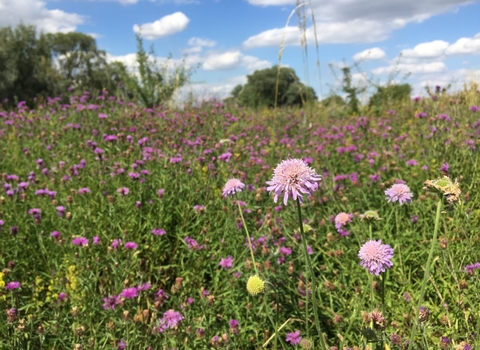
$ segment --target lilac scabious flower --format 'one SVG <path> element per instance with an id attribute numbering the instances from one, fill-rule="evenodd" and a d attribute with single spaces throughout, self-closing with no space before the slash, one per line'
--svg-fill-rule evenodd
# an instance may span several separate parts
<path id="1" fill-rule="evenodd" d="M 21 284 L 21 283 L 17 281 L 12 281 L 14 282 L 9 282 L 5 287 L 5 289 L 10 290 L 14 290 L 20 288 Z"/>
<path id="2" fill-rule="evenodd" d="M 151 231 L 153 235 L 162 236 L 160 235 L 165 235 L 166 233 L 166 231 L 164 229 L 160 228 L 156 228 Z"/>
<path id="3" fill-rule="evenodd" d="M 125 249 L 134 250 L 138 248 L 138 244 L 135 242 L 126 242 L 124 245 L 124 247 Z"/>
<path id="4" fill-rule="evenodd" d="M 311 195 L 313 191 L 317 190 L 321 179 L 321 177 L 301 159 L 287 159 L 289 160 L 284 160 L 275 168 L 272 180 L 265 182 L 268 184 L 267 191 L 274 194 L 274 202 L 276 203 L 283 191 L 283 204 L 287 206 L 287 202 L 290 197 L 294 200 L 298 198 L 300 202 L 302 202 L 303 194 Z"/>
<path id="5" fill-rule="evenodd" d="M 221 258 L 221 260 L 219 264 L 222 267 L 226 269 L 228 269 L 232 268 L 234 259 L 233 258 L 233 257 L 229 255 L 227 258 Z"/>
<path id="6" fill-rule="evenodd" d="M 288 333 L 286 338 L 286 342 L 288 342 L 292 345 L 296 345 L 299 344 L 302 339 L 300 335 L 300 331 L 298 329 L 297 331 L 290 333 Z"/>
<path id="7" fill-rule="evenodd" d="M 403 203 L 408 204 L 412 201 L 413 195 L 408 186 L 404 184 L 398 183 L 396 184 L 395 184 L 390 188 L 385 191 L 386 199 L 389 202 L 398 202 L 402 205 Z"/>
<path id="8" fill-rule="evenodd" d="M 237 179 L 229 179 L 226 183 L 223 189 L 222 193 L 225 198 L 229 195 L 237 193 L 235 192 L 240 192 L 244 189 L 245 185 L 244 183 Z"/>
<path id="9" fill-rule="evenodd" d="M 136 287 L 128 287 L 130 288 L 125 288 L 120 294 L 123 298 L 130 299 L 134 298 L 138 296 L 138 291 Z"/>
<path id="10" fill-rule="evenodd" d="M 73 245 L 86 246 L 88 245 L 89 241 L 87 238 L 83 237 L 76 237 L 72 239 L 72 243 Z"/>
<path id="11" fill-rule="evenodd" d="M 157 331 L 161 333 L 162 333 L 168 329 L 172 329 L 176 327 L 180 321 L 184 320 L 184 316 L 179 312 L 178 312 L 171 309 L 164 313 L 163 318 L 159 320 L 159 324 L 157 327 Z"/>
<path id="12" fill-rule="evenodd" d="M 352 221 L 353 215 L 354 214 L 349 214 L 344 212 L 340 212 L 342 213 L 337 214 L 334 220 L 337 231 L 341 236 L 346 236 L 350 233 L 348 231 L 344 229 L 344 225 L 345 226 Z"/>
<path id="13" fill-rule="evenodd" d="M 103 305 L 103 309 L 106 310 L 110 309 L 113 310 L 115 309 L 115 306 L 121 304 L 122 300 L 121 300 L 120 296 L 116 295 L 112 295 L 106 298 L 103 298 L 104 303 Z"/>
<path id="14" fill-rule="evenodd" d="M 361 266 L 365 268 L 372 274 L 378 275 L 393 266 L 393 262 L 391 260 L 393 257 L 394 252 L 392 248 L 387 244 L 382 244 L 381 240 L 375 241 L 376 240 L 371 240 L 367 242 L 360 248 L 358 256 L 361 260 Z"/>

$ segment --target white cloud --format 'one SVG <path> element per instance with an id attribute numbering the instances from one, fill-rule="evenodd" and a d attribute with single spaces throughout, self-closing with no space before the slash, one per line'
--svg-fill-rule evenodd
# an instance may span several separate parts
<path id="1" fill-rule="evenodd" d="M 319 44 L 332 43 L 345 43 L 378 41 L 386 39 L 389 27 L 379 22 L 354 20 L 349 22 L 321 23 L 317 25 L 317 39 Z M 259 34 L 250 37 L 242 44 L 246 48 L 251 48 L 267 46 L 280 46 L 282 42 L 284 46 L 295 45 L 300 45 L 300 41 L 302 34 L 298 27 L 294 26 L 289 26 L 285 28 L 278 28 L 267 30 Z M 315 44 L 314 26 L 307 28 L 306 33 L 307 42 L 311 44 Z"/>
<path id="2" fill-rule="evenodd" d="M 449 44 L 448 42 L 441 40 L 436 40 L 431 42 L 423 43 L 417 45 L 412 49 L 406 49 L 401 51 L 402 57 L 411 58 L 438 58 L 444 55 L 446 49 L 448 48 Z"/>
<path id="3" fill-rule="evenodd" d="M 460 6 L 471 3 L 471 0 L 404 0 L 400 1 L 396 0 L 340 0 L 336 1 L 326 0 L 312 0 L 307 2 L 306 10 L 309 10 L 311 2 L 314 11 L 317 27 L 317 34 L 320 43 L 374 42 L 386 39 L 392 31 L 399 29 L 412 22 L 420 22 L 439 14 L 456 10 Z M 244 43 L 244 47 L 276 46 L 280 44 L 283 31 L 283 27 L 266 30 L 249 38 Z M 295 6 L 296 1 L 280 0 L 249 0 L 250 4 L 260 6 L 281 6 L 290 5 Z M 293 41 L 291 36 L 295 27 L 291 26 L 287 34 L 289 40 L 285 40 L 285 45 L 294 45 L 300 41 L 298 33 Z M 309 28 L 311 35 L 314 29 Z M 313 37 L 308 38 L 313 43 Z M 307 14 L 307 21 L 311 20 Z"/>
<path id="4" fill-rule="evenodd" d="M 56 9 L 47 9 L 45 1 L 37 0 L 0 0 L 0 27 L 12 26 L 16 26 L 21 23 L 28 25 L 34 25 L 39 30 L 52 33 L 57 32 L 68 32 L 75 31 L 77 26 L 83 23 L 84 17 L 74 13 L 69 13 Z"/>
<path id="5" fill-rule="evenodd" d="M 212 40 L 199 38 L 197 37 L 193 37 L 188 41 L 188 45 L 192 46 L 211 47 L 215 46 L 216 44 L 216 42 Z"/>
<path id="6" fill-rule="evenodd" d="M 243 66 L 250 71 L 266 68 L 271 66 L 270 62 L 262 60 L 252 56 L 243 55 L 240 51 L 236 50 L 234 51 L 229 51 L 222 53 L 211 53 L 206 59 L 203 64 L 203 69 L 208 70 L 232 70 Z"/>
<path id="7" fill-rule="evenodd" d="M 460 38 L 453 44 L 448 47 L 445 52 L 448 55 L 463 55 L 476 54 L 480 54 L 480 32 L 472 38 Z"/>
<path id="8" fill-rule="evenodd" d="M 419 64 L 415 64 L 405 63 L 393 64 L 389 66 L 385 67 L 380 67 L 372 70 L 373 75 L 388 74 L 393 72 L 417 74 L 422 73 L 434 73 L 443 72 L 447 70 L 445 64 L 442 62 L 436 61 L 438 62 L 434 62 Z"/>
<path id="9" fill-rule="evenodd" d="M 137 34 L 148 40 L 155 40 L 161 37 L 171 35 L 182 31 L 187 28 L 190 19 L 181 12 L 177 12 L 163 17 L 156 21 L 152 23 L 147 23 L 140 25 L 135 24 L 133 27 L 133 31 Z"/>
<path id="10" fill-rule="evenodd" d="M 386 53 L 381 49 L 377 47 L 373 47 L 375 48 L 368 49 L 358 53 L 353 56 L 354 61 L 363 61 L 376 60 L 381 59 L 386 57 Z"/>

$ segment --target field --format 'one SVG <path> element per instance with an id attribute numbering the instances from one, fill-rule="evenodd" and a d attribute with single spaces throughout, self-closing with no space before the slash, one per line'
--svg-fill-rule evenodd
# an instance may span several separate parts
<path id="1" fill-rule="evenodd" d="M 72 96 L 67 105 L 53 98 L 31 110 L 21 102 L 15 110 L 0 110 L 1 171 L 0 224 L 0 349 L 287 349 L 295 347 L 309 349 L 479 349 L 478 289 L 480 206 L 478 153 L 480 126 L 480 95 L 475 86 L 455 95 L 441 94 L 435 98 L 420 98 L 359 116 L 318 107 L 250 112 L 213 101 L 179 111 L 160 106 L 150 110 L 107 94 Z M 275 203 L 269 184 L 279 163 L 300 159 L 312 182 L 304 188 L 302 205 L 286 186 Z M 382 252 L 376 269 L 358 252 L 371 239 Z M 234 187 L 225 187 L 229 179 L 239 180 Z"/>

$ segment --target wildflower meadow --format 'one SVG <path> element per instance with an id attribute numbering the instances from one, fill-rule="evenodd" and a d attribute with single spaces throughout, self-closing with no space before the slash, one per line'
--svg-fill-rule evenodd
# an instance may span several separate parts
<path id="1" fill-rule="evenodd" d="M 253 111 L 211 100 L 199 105 L 175 109 L 163 106 L 147 108 L 111 95 L 106 91 L 37 101 L 34 109 L 21 102 L 15 108 L 0 108 L 1 177 L 0 214 L 0 349 L 344 349 L 447 349 L 464 350 L 480 348 L 479 272 L 480 182 L 479 174 L 480 92 L 475 84 L 458 93 L 413 99 L 374 112 L 365 108 L 361 115 L 350 115 L 320 106 Z"/>

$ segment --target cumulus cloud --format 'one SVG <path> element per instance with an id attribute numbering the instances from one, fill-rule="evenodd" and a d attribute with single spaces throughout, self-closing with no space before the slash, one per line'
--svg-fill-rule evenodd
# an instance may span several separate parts
<path id="1" fill-rule="evenodd" d="M 161 37 L 171 35 L 182 31 L 187 28 L 188 24 L 190 20 L 186 15 L 181 12 L 177 12 L 163 17 L 156 21 L 152 23 L 147 23 L 140 25 L 135 24 L 133 27 L 133 31 L 137 34 L 148 40 L 155 40 Z"/>
<path id="2" fill-rule="evenodd" d="M 402 57 L 411 58 L 438 58 L 442 56 L 445 52 L 449 45 L 449 43 L 445 41 L 441 40 L 436 40 L 431 42 L 423 43 L 417 45 L 412 49 L 406 49 L 401 51 Z"/>
<path id="3" fill-rule="evenodd" d="M 362 61 L 377 60 L 382 59 L 386 57 L 386 53 L 381 49 L 377 47 L 373 47 L 375 48 L 368 49 L 358 53 L 353 56 L 354 61 Z"/>
<path id="4" fill-rule="evenodd" d="M 419 73 L 434 73 L 443 72 L 447 70 L 445 64 L 442 62 L 428 62 L 430 63 L 416 64 L 403 63 L 397 64 L 393 64 L 389 66 L 385 67 L 380 67 L 373 70 L 372 71 L 373 74 L 378 75 L 385 74 L 389 74 L 393 72 L 406 73 L 418 74 Z"/>
<path id="5" fill-rule="evenodd" d="M 321 37 L 320 43 L 374 42 L 386 39 L 392 31 L 399 29 L 412 22 L 421 22 L 436 15 L 450 11 L 455 11 L 460 6 L 470 4 L 472 0 L 426 0 L 422 1 L 414 0 L 381 0 L 351 0 L 347 1 L 311 0 L 317 24 L 317 36 Z M 282 28 L 275 28 L 266 30 L 251 37 L 244 43 L 245 47 L 273 46 L 279 45 L 282 37 Z M 263 6 L 282 6 L 289 5 L 293 8 L 297 2 L 292 0 L 249 0 L 250 5 Z M 285 45 L 295 45 L 299 38 L 298 34 L 295 40 L 285 40 Z M 286 35 L 290 38 L 293 31 L 293 26 Z M 314 29 L 308 28 L 313 33 Z"/>
<path id="6" fill-rule="evenodd" d="M 212 47 L 216 45 L 216 42 L 212 40 L 195 37 L 193 37 L 188 41 L 188 45 L 192 46 L 211 47 Z"/>
<path id="7" fill-rule="evenodd" d="M 480 32 L 472 38 L 460 38 L 453 44 L 448 47 L 445 52 L 448 55 L 461 55 L 480 54 Z"/>
<path id="8" fill-rule="evenodd" d="M 229 51 L 222 53 L 211 53 L 206 59 L 203 64 L 203 69 L 208 70 L 232 70 L 241 67 L 245 67 L 247 70 L 252 71 L 270 67 L 271 63 L 267 61 L 258 59 L 257 57 L 250 56 L 242 54 L 240 51 L 236 50 L 234 51 Z"/>
<path id="9" fill-rule="evenodd" d="M 83 23 L 84 17 L 74 13 L 70 13 L 55 9 L 48 9 L 45 2 L 40 0 L 0 0 L 0 27 L 12 26 L 13 27 L 21 23 L 28 25 L 34 25 L 39 30 L 52 33 L 57 32 L 68 32 L 75 31 L 77 26 Z"/>

